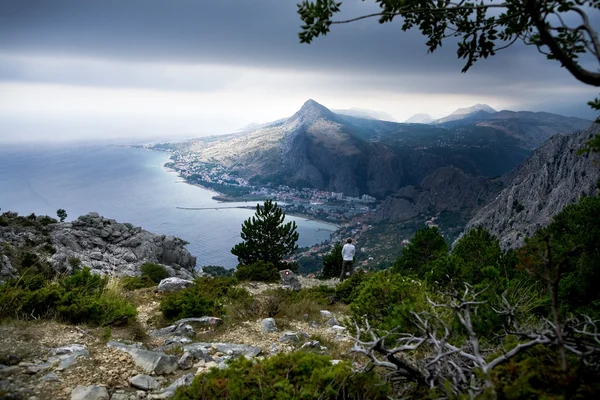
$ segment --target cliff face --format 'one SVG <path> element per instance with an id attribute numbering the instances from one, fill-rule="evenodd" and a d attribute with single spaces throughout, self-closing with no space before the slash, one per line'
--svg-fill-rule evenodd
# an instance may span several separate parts
<path id="1" fill-rule="evenodd" d="M 596 154 L 577 155 L 577 151 L 592 135 L 600 132 L 600 126 L 596 125 L 585 131 L 568 135 L 556 135 L 550 139 L 515 170 L 506 176 L 511 177 L 505 189 L 490 203 L 480 209 L 467 225 L 466 230 L 481 225 L 499 238 L 503 248 L 515 248 L 523 245 L 525 237 L 531 236 L 540 228 L 549 224 L 553 216 L 560 212 L 567 205 L 576 202 L 582 196 L 590 196 L 598 193 L 596 185 L 600 179 L 600 156 Z"/>
<path id="2" fill-rule="evenodd" d="M 57 269 L 71 269 L 69 258 L 78 258 L 83 266 L 88 266 L 101 273 L 115 275 L 138 275 L 140 265 L 146 262 L 162 264 L 167 268 L 170 276 L 176 276 L 184 278 L 192 278 L 197 260 L 184 248 L 185 242 L 181 239 L 171 236 L 157 235 L 125 223 L 119 223 L 114 220 L 105 218 L 95 213 L 89 213 L 70 223 L 61 223 L 53 225 L 50 233 L 51 241 L 57 252 L 48 260 Z"/>

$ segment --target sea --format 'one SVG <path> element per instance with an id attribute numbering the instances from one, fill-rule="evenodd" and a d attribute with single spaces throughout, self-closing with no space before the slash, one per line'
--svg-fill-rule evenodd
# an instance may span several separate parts
<path id="1" fill-rule="evenodd" d="M 237 265 L 237 258 L 229 251 L 239 241 L 242 222 L 255 214 L 253 210 L 237 208 L 218 208 L 245 205 L 256 206 L 250 203 L 222 203 L 212 199 L 216 193 L 198 186 L 187 184 L 176 172 L 163 167 L 170 157 L 167 153 L 117 145 L 46 144 L 42 145 L 0 145 L 0 212 L 15 211 L 22 215 L 32 214 L 56 216 L 57 209 L 64 208 L 68 215 L 67 221 L 92 211 L 121 222 L 128 222 L 154 233 L 173 235 L 190 242 L 187 247 L 191 254 L 197 257 L 197 266 L 215 265 L 232 268 Z M 300 248 L 327 241 L 336 226 L 300 217 L 286 216 L 287 221 L 295 221 L 298 226 Z M 209 208 L 201 211 L 177 208 Z"/>

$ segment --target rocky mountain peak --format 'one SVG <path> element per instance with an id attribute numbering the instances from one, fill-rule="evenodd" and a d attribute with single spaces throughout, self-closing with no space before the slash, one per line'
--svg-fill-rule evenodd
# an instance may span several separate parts
<path id="1" fill-rule="evenodd" d="M 476 104 L 470 107 L 460 108 L 449 115 L 440 119 L 435 122 L 437 123 L 441 123 L 464 119 L 466 117 L 471 115 L 475 113 L 484 113 L 493 114 L 498 112 L 487 104 Z"/>
<path id="2" fill-rule="evenodd" d="M 434 119 L 431 115 L 424 113 L 420 113 L 412 116 L 403 122 L 408 123 L 419 123 L 426 124 L 430 123 L 434 121 Z"/>
<path id="3" fill-rule="evenodd" d="M 297 112 L 285 122 L 287 126 L 295 127 L 303 123 L 310 124 L 320 119 L 335 120 L 337 115 L 324 106 L 317 102 L 309 98 L 303 105 L 298 112 Z"/>

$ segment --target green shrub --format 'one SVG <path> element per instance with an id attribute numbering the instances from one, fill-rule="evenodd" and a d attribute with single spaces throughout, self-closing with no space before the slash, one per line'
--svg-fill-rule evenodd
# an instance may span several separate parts
<path id="1" fill-rule="evenodd" d="M 346 304 L 350 304 L 358 295 L 362 287 L 362 283 L 368 279 L 370 275 L 362 270 L 358 270 L 347 279 L 341 282 L 335 289 L 335 294 L 336 298 Z"/>
<path id="2" fill-rule="evenodd" d="M 424 310 L 426 303 L 427 285 L 423 282 L 386 270 L 374 274 L 367 280 L 361 284 L 361 289 L 350 305 L 354 319 L 361 323 L 366 316 L 373 327 L 384 329 L 392 329 L 400 326 L 403 331 L 410 331 L 412 317 L 411 312 Z"/>
<path id="3" fill-rule="evenodd" d="M 233 287 L 237 282 L 236 278 L 224 277 L 213 278 L 207 277 L 196 279 L 194 285 L 183 290 L 166 296 L 161 302 L 160 309 L 166 319 L 172 320 L 190 317 L 214 316 L 223 317 L 223 305 L 228 299 L 229 294 L 233 297 L 241 296 L 240 289 Z"/>
<path id="4" fill-rule="evenodd" d="M 233 276 L 233 270 L 228 270 L 221 266 L 204 266 L 203 268 L 202 266 L 202 271 L 214 277 L 226 276 L 230 277 Z"/>
<path id="5" fill-rule="evenodd" d="M 0 318 L 12 317 L 17 318 L 56 318 L 73 323 L 83 323 L 102 326 L 127 324 L 137 314 L 134 307 L 118 293 L 113 292 L 107 288 L 108 279 L 91 273 L 88 267 L 60 280 L 54 283 L 49 281 L 42 275 L 27 275 L 0 285 Z"/>
<path id="6" fill-rule="evenodd" d="M 156 284 L 160 283 L 160 281 L 169 277 L 169 275 L 166 269 L 163 265 L 152 263 L 143 263 L 140 268 L 142 277 L 146 277 Z"/>
<path id="7" fill-rule="evenodd" d="M 136 277 L 138 276 L 126 276 L 122 278 L 123 288 L 126 290 L 130 291 L 138 289 L 156 286 L 156 283 L 146 276 Z"/>
<path id="8" fill-rule="evenodd" d="M 277 281 L 279 278 L 279 272 L 277 268 L 270 262 L 258 261 L 253 264 L 249 265 L 238 265 L 235 273 L 235 277 L 240 280 L 247 280 L 269 282 Z"/>
<path id="9" fill-rule="evenodd" d="M 347 361 L 332 366 L 330 357 L 304 352 L 297 352 L 289 354 L 281 354 L 256 362 L 242 358 L 231 362 L 228 368 L 221 370 L 213 368 L 208 373 L 197 376 L 191 386 L 178 389 L 173 400 L 211 399 L 260 399 L 267 400 L 274 399 L 388 399 L 389 387 L 381 381 L 373 371 L 365 373 L 355 373 Z"/>

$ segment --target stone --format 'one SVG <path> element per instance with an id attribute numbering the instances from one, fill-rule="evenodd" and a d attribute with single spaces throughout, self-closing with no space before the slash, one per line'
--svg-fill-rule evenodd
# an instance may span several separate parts
<path id="1" fill-rule="evenodd" d="M 53 372 L 52 372 L 45 375 L 41 378 L 42 381 L 49 382 L 56 382 L 60 381 L 60 380 L 57 375 Z"/>
<path id="2" fill-rule="evenodd" d="M 194 356 L 189 352 L 185 352 L 181 357 L 178 362 L 178 364 L 181 369 L 186 370 L 192 368 L 194 360 Z"/>
<path id="3" fill-rule="evenodd" d="M 167 399 L 173 396 L 177 388 L 191 385 L 194 379 L 195 374 L 187 374 L 175 380 L 171 385 L 161 391 L 157 394 L 150 394 L 148 398 L 151 399 Z"/>
<path id="4" fill-rule="evenodd" d="M 279 271 L 282 287 L 286 289 L 296 290 L 297 291 L 301 289 L 301 284 L 294 272 L 288 269 Z"/>
<path id="5" fill-rule="evenodd" d="M 327 322 L 328 325 L 332 327 L 338 325 L 339 325 L 339 323 L 335 317 L 331 317 L 333 318 L 330 318 Z"/>
<path id="6" fill-rule="evenodd" d="M 223 320 L 221 318 L 206 316 L 198 318 L 186 318 L 178 320 L 175 324 L 192 324 L 204 327 L 208 327 L 217 326 L 223 324 Z"/>
<path id="7" fill-rule="evenodd" d="M 346 328 L 342 326 L 336 325 L 335 325 L 330 328 L 330 329 L 332 332 L 339 333 L 344 333 L 346 330 Z"/>
<path id="8" fill-rule="evenodd" d="M 111 400 L 129 400 L 130 398 L 130 396 L 128 394 L 124 393 L 114 393 L 110 399 Z"/>
<path id="9" fill-rule="evenodd" d="M 84 386 L 78 385 L 71 393 L 71 400 L 109 400 L 109 395 L 106 387 L 102 386 Z"/>
<path id="10" fill-rule="evenodd" d="M 275 320 L 272 318 L 266 318 L 261 321 L 262 332 L 268 333 L 277 332 L 278 330 Z"/>
<path id="11" fill-rule="evenodd" d="M 193 352 L 199 350 L 204 353 L 208 353 L 211 347 L 218 351 L 225 354 L 231 351 L 233 356 L 236 357 L 243 355 L 247 358 L 253 358 L 260 354 L 262 350 L 260 347 L 246 345 L 242 344 L 222 343 L 193 343 L 183 347 L 183 350 Z"/>
<path id="12" fill-rule="evenodd" d="M 321 343 L 317 340 L 312 340 L 305 343 L 301 346 L 301 349 L 308 349 L 325 350 L 328 348 L 321 346 Z"/>
<path id="13" fill-rule="evenodd" d="M 17 366 L 5 366 L 4 368 L 0 368 L 0 378 L 3 378 L 11 376 L 17 374 L 21 372 L 21 368 Z"/>
<path id="14" fill-rule="evenodd" d="M 210 361 L 205 364 L 205 368 L 207 369 L 216 368 L 218 367 L 218 364 L 214 361 Z"/>
<path id="15" fill-rule="evenodd" d="M 136 388 L 144 390 L 153 390 L 158 388 L 159 384 L 156 379 L 151 376 L 142 374 L 139 374 L 129 379 L 130 385 Z"/>
<path id="16" fill-rule="evenodd" d="M 269 353 L 272 355 L 274 355 L 280 353 L 282 350 L 281 346 L 280 346 L 276 343 L 272 343 L 269 349 Z"/>
<path id="17" fill-rule="evenodd" d="M 160 337 L 172 335 L 177 336 L 182 336 L 191 337 L 195 336 L 195 331 L 191 325 L 184 323 L 179 323 L 154 331 L 150 335 L 154 337 Z"/>
<path id="18" fill-rule="evenodd" d="M 175 277 L 172 277 L 161 280 L 158 286 L 158 292 L 168 292 L 170 293 L 179 291 L 193 285 L 194 283 L 193 281 L 179 278 Z"/>
<path id="19" fill-rule="evenodd" d="M 300 341 L 300 334 L 296 332 L 285 332 L 279 339 L 280 342 L 287 342 L 296 343 Z"/>
<path id="20" fill-rule="evenodd" d="M 330 311 L 326 310 L 321 310 L 320 313 L 322 319 L 328 319 L 333 317 L 333 315 Z"/>
<path id="21" fill-rule="evenodd" d="M 159 352 L 155 352 L 141 349 L 133 346 L 127 345 L 117 342 L 112 341 L 107 343 L 107 347 L 112 347 L 130 354 L 137 367 L 138 365 L 145 373 L 166 374 L 170 373 L 178 368 L 178 357 Z"/>

